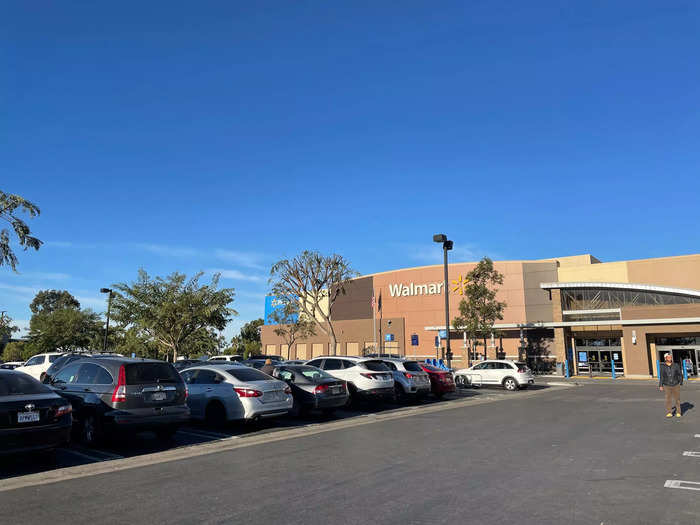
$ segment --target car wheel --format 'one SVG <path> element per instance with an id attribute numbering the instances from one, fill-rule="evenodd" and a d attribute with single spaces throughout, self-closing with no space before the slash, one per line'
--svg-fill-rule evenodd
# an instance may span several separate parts
<path id="1" fill-rule="evenodd" d="M 207 424 L 214 427 L 219 427 L 223 426 L 226 422 L 226 414 L 224 406 L 219 402 L 211 402 L 207 407 L 205 413 L 205 419 Z"/>
<path id="2" fill-rule="evenodd" d="M 406 395 L 401 385 L 395 383 L 394 388 L 394 398 L 397 403 L 400 403 L 406 400 Z"/>
<path id="3" fill-rule="evenodd" d="M 352 383 L 348 383 L 347 385 L 348 393 L 348 398 L 345 406 L 347 407 L 351 407 L 354 403 L 356 399 L 357 395 L 356 397 L 357 392 L 355 387 Z"/>
<path id="4" fill-rule="evenodd" d="M 93 414 L 88 414 L 82 420 L 80 428 L 80 441 L 85 445 L 92 446 L 100 442 L 101 434 L 97 417 Z"/>
<path id="5" fill-rule="evenodd" d="M 172 439 L 174 435 L 178 429 L 177 427 L 164 427 L 156 430 L 155 433 L 158 439 L 165 441 Z"/>
<path id="6" fill-rule="evenodd" d="M 518 389 L 518 385 L 517 381 L 513 378 L 512 377 L 508 377 L 503 380 L 503 387 L 508 391 L 514 391 Z"/>

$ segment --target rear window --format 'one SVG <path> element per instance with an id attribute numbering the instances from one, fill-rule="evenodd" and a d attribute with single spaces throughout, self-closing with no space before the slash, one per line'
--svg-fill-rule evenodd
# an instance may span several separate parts
<path id="1" fill-rule="evenodd" d="M 417 362 L 413 361 L 407 361 L 403 363 L 406 370 L 410 372 L 419 372 L 423 371 L 423 370 Z"/>
<path id="2" fill-rule="evenodd" d="M 228 370 L 229 374 L 240 381 L 245 382 L 249 382 L 269 380 L 271 379 L 271 377 L 255 369 L 251 368 L 246 368 L 242 367 L 240 368 L 233 368 Z"/>
<path id="3" fill-rule="evenodd" d="M 125 371 L 126 383 L 132 385 L 138 384 L 161 383 L 177 383 L 181 381 L 180 377 L 176 370 L 169 363 L 140 363 L 136 364 L 126 364 Z"/>
<path id="4" fill-rule="evenodd" d="M 53 391 L 35 379 L 23 373 L 4 373 L 0 375 L 0 396 L 18 395 L 27 394 L 39 394 L 50 393 Z"/>
<path id="5" fill-rule="evenodd" d="M 441 369 L 431 365 L 425 364 L 424 363 L 423 368 L 429 370 L 433 372 L 443 372 L 445 371 Z"/>
<path id="6" fill-rule="evenodd" d="M 381 361 L 365 361 L 360 364 L 365 368 L 372 371 L 390 371 L 386 364 Z"/>
<path id="7" fill-rule="evenodd" d="M 57 359 L 61 358 L 63 356 L 60 354 L 56 355 L 50 355 L 49 357 L 49 361 L 50 363 L 54 363 Z"/>

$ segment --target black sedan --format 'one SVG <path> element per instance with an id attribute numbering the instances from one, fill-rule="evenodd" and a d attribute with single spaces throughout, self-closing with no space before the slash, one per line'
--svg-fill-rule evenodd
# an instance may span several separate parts
<path id="1" fill-rule="evenodd" d="M 276 366 L 272 373 L 273 377 L 286 382 L 291 387 L 294 400 L 294 404 L 291 413 L 295 415 L 300 415 L 312 409 L 320 409 L 325 414 L 331 414 L 336 408 L 346 405 L 349 399 L 349 395 L 346 383 L 332 376 L 326 372 L 316 367 L 305 365 L 285 365 Z"/>
<path id="2" fill-rule="evenodd" d="M 55 393 L 49 388 L 30 376 L 21 372 L 0 369 L 0 455 L 39 450 L 49 450 L 69 443 L 72 421 L 72 408 L 69 402 Z"/>

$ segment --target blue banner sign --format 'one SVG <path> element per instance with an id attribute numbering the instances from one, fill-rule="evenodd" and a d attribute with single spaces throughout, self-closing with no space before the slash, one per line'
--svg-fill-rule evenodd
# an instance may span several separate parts
<path id="1" fill-rule="evenodd" d="M 411 337 L 411 345 L 414 346 L 418 346 L 419 344 L 419 339 L 417 334 L 413 334 Z"/>
<path id="2" fill-rule="evenodd" d="M 386 334 L 385 335 L 385 341 L 388 342 L 393 342 L 394 340 L 394 334 L 388 333 Z"/>
<path id="3" fill-rule="evenodd" d="M 439 335 L 440 339 L 445 339 L 447 338 L 447 334 L 446 330 L 439 330 Z"/>
<path id="4" fill-rule="evenodd" d="M 583 351 L 584 352 L 578 352 L 578 358 L 579 362 L 584 363 L 588 362 L 587 361 L 587 352 Z"/>
<path id="5" fill-rule="evenodd" d="M 273 313 L 277 311 L 282 310 L 284 306 L 284 301 L 282 297 L 276 296 L 265 296 L 265 307 L 264 324 L 267 325 L 277 324 L 272 318 Z M 295 314 L 289 317 L 289 322 L 292 323 L 296 322 L 299 316 Z"/>

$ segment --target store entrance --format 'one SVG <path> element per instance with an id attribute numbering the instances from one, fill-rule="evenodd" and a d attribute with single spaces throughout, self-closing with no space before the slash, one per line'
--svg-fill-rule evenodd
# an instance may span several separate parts
<path id="1" fill-rule="evenodd" d="M 667 353 L 671 353 L 673 357 L 673 361 L 678 363 L 683 367 L 683 360 L 690 359 L 689 364 L 687 361 L 686 366 L 687 372 L 689 377 L 698 375 L 698 364 L 700 361 L 700 348 L 685 348 L 681 349 L 675 348 L 661 348 L 657 347 L 658 359 L 660 364 L 664 362 L 664 355 Z"/>
<path id="2" fill-rule="evenodd" d="M 577 371 L 579 375 L 602 376 L 613 376 L 613 365 L 615 372 L 615 377 L 624 375 L 624 367 L 622 359 L 622 352 L 619 338 L 577 338 L 575 341 L 575 350 L 574 354 L 576 358 Z"/>

